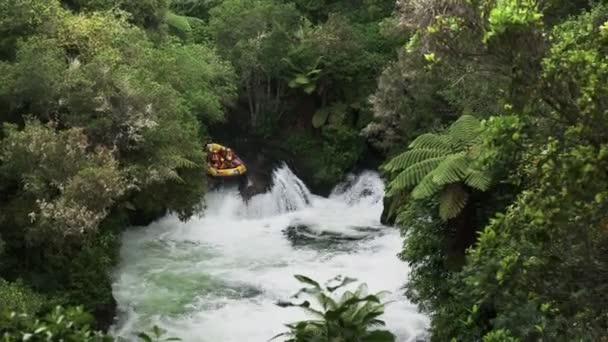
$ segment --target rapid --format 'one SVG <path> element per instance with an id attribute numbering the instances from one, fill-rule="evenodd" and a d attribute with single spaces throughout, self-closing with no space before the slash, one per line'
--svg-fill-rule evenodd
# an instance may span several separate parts
<path id="1" fill-rule="evenodd" d="M 322 282 L 338 275 L 353 277 L 368 284 L 370 292 L 390 290 L 384 318 L 388 329 L 397 336 L 397 341 L 425 341 L 429 321 L 403 295 L 403 287 L 408 277 L 408 265 L 397 258 L 402 242 L 398 229 L 381 225 L 380 216 L 383 209 L 384 184 L 375 172 L 365 172 L 352 176 L 344 183 L 337 186 L 328 198 L 313 195 L 286 165 L 274 170 L 271 189 L 244 202 L 237 188 L 224 187 L 208 193 L 205 199 L 206 209 L 202 215 L 183 222 L 171 214 L 146 227 L 134 228 L 124 234 L 120 264 L 114 274 L 113 292 L 118 304 L 119 318 L 112 330 L 114 335 L 133 340 L 134 334 L 155 325 L 167 330 L 167 336 L 178 337 L 185 341 L 228 342 L 263 342 L 286 330 L 284 324 L 307 318 L 306 314 L 298 308 L 281 308 L 274 303 L 287 299 L 303 286 L 292 275 L 301 274 Z"/>

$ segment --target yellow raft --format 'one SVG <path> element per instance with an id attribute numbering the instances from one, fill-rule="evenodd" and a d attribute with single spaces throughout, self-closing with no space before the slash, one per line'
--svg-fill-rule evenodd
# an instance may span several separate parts
<path id="1" fill-rule="evenodd" d="M 234 177 L 243 175 L 246 173 L 247 169 L 243 162 L 231 149 L 222 145 L 214 143 L 211 143 L 206 146 L 208 152 L 207 171 L 208 174 L 213 177 Z M 211 158 L 212 154 L 220 155 L 229 151 L 232 152 L 233 158 L 229 162 L 231 165 L 231 167 L 220 168 L 212 166 L 212 162 Z"/>

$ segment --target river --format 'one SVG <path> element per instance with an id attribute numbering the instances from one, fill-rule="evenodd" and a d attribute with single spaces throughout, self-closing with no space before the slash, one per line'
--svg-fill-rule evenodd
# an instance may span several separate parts
<path id="1" fill-rule="evenodd" d="M 284 165 L 273 172 L 273 186 L 267 193 L 256 195 L 246 202 L 241 198 L 237 189 L 228 187 L 208 193 L 205 199 L 206 208 L 202 216 L 182 222 L 172 214 L 146 227 L 132 229 L 124 234 L 121 252 L 122 261 L 114 275 L 113 293 L 118 303 L 119 320 L 112 330 L 113 334 L 133 340 L 133 334 L 155 324 L 168 331 L 168 336 L 180 337 L 184 341 L 229 342 L 262 342 L 287 329 L 282 325 L 308 317 L 299 308 L 282 308 L 274 304 L 280 300 L 286 300 L 302 286 L 292 275 L 300 273 L 322 282 L 341 274 L 367 283 L 370 292 L 391 291 L 384 319 L 399 341 L 424 341 L 429 322 L 403 295 L 402 285 L 407 281 L 408 266 L 397 258 L 403 240 L 395 228 L 382 226 L 379 221 L 383 207 L 384 184 L 375 172 L 364 172 L 337 186 L 328 198 L 316 196 Z"/>

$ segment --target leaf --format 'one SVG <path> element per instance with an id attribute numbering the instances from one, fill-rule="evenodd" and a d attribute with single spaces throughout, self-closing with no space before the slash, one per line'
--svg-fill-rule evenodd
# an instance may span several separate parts
<path id="1" fill-rule="evenodd" d="M 311 81 L 306 75 L 302 75 L 300 74 L 295 77 L 293 81 L 297 84 L 300 85 L 306 85 L 310 83 L 311 83 Z"/>
<path id="2" fill-rule="evenodd" d="M 341 283 L 335 286 L 327 286 L 326 288 L 329 292 L 333 292 L 338 289 L 349 284 L 357 281 L 357 279 L 348 277 L 345 277 L 341 282 Z"/>
<path id="3" fill-rule="evenodd" d="M 158 326 L 154 325 L 152 329 L 152 330 L 155 335 L 155 337 L 159 338 L 160 336 L 164 334 L 164 330 L 160 329 Z"/>
<path id="4" fill-rule="evenodd" d="M 456 153 L 447 157 L 439 164 L 433 172 L 433 181 L 439 186 L 450 184 L 463 181 L 467 175 L 470 162 L 467 159 L 464 153 Z"/>
<path id="5" fill-rule="evenodd" d="M 376 318 L 384 314 L 384 311 L 373 311 L 369 312 L 363 317 L 362 321 L 365 325 L 366 324 L 373 321 Z"/>
<path id="6" fill-rule="evenodd" d="M 438 149 L 424 148 L 416 148 L 405 152 L 395 157 L 388 162 L 383 168 L 385 170 L 390 172 L 404 169 L 414 164 L 431 158 L 435 158 L 447 155 L 446 151 Z"/>
<path id="7" fill-rule="evenodd" d="M 450 143 L 452 141 L 448 138 L 436 134 L 428 133 L 419 136 L 410 143 L 409 147 L 410 149 L 421 148 L 440 150 L 448 153 L 454 151 Z"/>
<path id="8" fill-rule="evenodd" d="M 323 69 L 314 69 L 310 71 L 307 73 L 307 77 L 308 75 L 309 77 L 318 75 L 322 70 Z"/>
<path id="9" fill-rule="evenodd" d="M 348 111 L 348 106 L 342 102 L 338 102 L 330 106 L 330 114 L 328 118 L 328 122 L 333 125 L 339 125 L 343 123 L 347 115 Z"/>
<path id="10" fill-rule="evenodd" d="M 417 199 L 427 198 L 437 193 L 442 188 L 436 184 L 433 180 L 434 176 L 433 173 L 429 173 L 423 178 L 413 190 L 411 194 L 412 198 Z"/>
<path id="11" fill-rule="evenodd" d="M 491 177 L 487 173 L 480 171 L 475 170 L 471 170 L 465 180 L 465 184 L 477 190 L 482 191 L 486 191 L 490 188 L 492 181 Z"/>
<path id="12" fill-rule="evenodd" d="M 144 332 L 140 332 L 142 333 L 137 334 L 137 337 L 142 340 L 146 342 L 151 342 L 153 341 L 152 338 L 145 333 Z"/>
<path id="13" fill-rule="evenodd" d="M 306 94 L 311 94 L 315 91 L 316 87 L 316 84 L 312 83 L 304 87 L 303 90 Z"/>
<path id="14" fill-rule="evenodd" d="M 318 289 L 321 289 L 320 285 L 315 281 L 305 276 L 301 275 L 294 275 L 295 278 L 299 281 L 306 284 L 311 285 Z"/>
<path id="15" fill-rule="evenodd" d="M 447 133 L 459 141 L 464 145 L 470 144 L 478 137 L 481 132 L 481 123 L 478 119 L 473 116 L 469 115 L 463 115 L 451 125 Z"/>
<path id="16" fill-rule="evenodd" d="M 389 189 L 388 196 L 392 196 L 401 190 L 412 187 L 418 184 L 442 163 L 446 158 L 442 156 L 433 158 L 432 158 L 419 162 L 410 166 L 399 174 L 394 180 L 389 183 Z"/>
<path id="17" fill-rule="evenodd" d="M 178 15 L 170 11 L 167 11 L 164 18 L 165 22 L 170 26 L 181 32 L 188 32 L 192 30 L 192 28 L 188 20 L 188 17 Z"/>
<path id="18" fill-rule="evenodd" d="M 292 334 L 289 332 L 283 332 L 285 333 L 281 333 L 276 335 L 272 337 L 269 341 L 271 341 L 283 336 L 289 336 Z M 285 325 L 291 329 L 293 329 L 293 327 L 292 326 L 288 324 L 289 325 Z"/>
<path id="19" fill-rule="evenodd" d="M 316 112 L 315 113 L 312 118 L 312 124 L 314 128 L 319 128 L 323 126 L 327 121 L 330 112 L 329 112 L 328 108 L 323 108 L 325 109 L 321 109 Z"/>

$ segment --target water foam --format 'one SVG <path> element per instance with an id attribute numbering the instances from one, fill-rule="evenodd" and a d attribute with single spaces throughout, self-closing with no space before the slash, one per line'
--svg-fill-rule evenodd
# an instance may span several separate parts
<path id="1" fill-rule="evenodd" d="M 393 291 L 390 300 L 396 300 L 386 308 L 385 319 L 390 330 L 397 334 L 399 341 L 414 341 L 424 335 L 429 322 L 402 295 L 401 287 L 407 280 L 408 267 L 395 256 L 402 244 L 397 230 L 379 224 L 384 186 L 377 174 L 367 171 L 336 187 L 328 199 L 313 195 L 286 165 L 274 171 L 272 189 L 243 202 L 236 189 L 221 189 L 206 196 L 207 207 L 203 216 L 183 223 L 173 216 L 168 216 L 147 227 L 133 230 L 125 234 L 121 253 L 123 262 L 116 271 L 113 290 L 122 314 L 118 323 L 113 329 L 114 334 L 128 338 L 135 332 L 156 324 L 186 341 L 235 342 L 249 341 L 253 342 L 264 341 L 285 330 L 283 324 L 308 317 L 301 310 L 280 308 L 274 304 L 277 300 L 286 299 L 300 287 L 292 274 L 304 274 L 319 280 L 329 279 L 339 274 L 347 275 L 365 281 L 373 292 L 384 290 Z M 312 236 L 321 239 L 330 233 L 334 236 L 357 238 L 339 243 L 341 248 L 319 248 L 314 244 L 296 244 L 285 236 L 286 227 L 305 227 Z"/>

